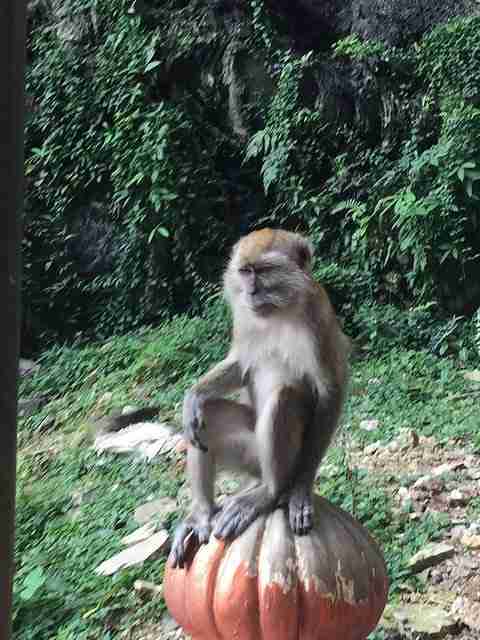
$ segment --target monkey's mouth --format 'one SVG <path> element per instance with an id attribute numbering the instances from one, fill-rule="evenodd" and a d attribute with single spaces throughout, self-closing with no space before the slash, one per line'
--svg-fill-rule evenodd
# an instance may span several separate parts
<path id="1" fill-rule="evenodd" d="M 248 301 L 249 307 L 257 314 L 262 315 L 266 315 L 275 311 L 277 307 L 272 301 L 266 300 L 264 295 L 254 294 L 250 294 Z"/>

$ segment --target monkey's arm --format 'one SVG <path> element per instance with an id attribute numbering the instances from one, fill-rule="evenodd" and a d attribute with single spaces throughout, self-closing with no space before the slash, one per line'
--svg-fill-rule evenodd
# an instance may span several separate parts
<path id="1" fill-rule="evenodd" d="M 231 353 L 226 359 L 219 363 L 210 371 L 198 380 L 186 394 L 183 405 L 183 421 L 185 436 L 192 445 L 203 451 L 207 451 L 207 447 L 201 441 L 199 432 L 204 425 L 203 408 L 206 399 L 222 397 L 246 384 L 239 362 Z"/>

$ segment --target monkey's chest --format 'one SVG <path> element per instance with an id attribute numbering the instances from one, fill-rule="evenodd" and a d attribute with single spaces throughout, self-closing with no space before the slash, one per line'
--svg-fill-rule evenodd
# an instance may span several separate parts
<path id="1" fill-rule="evenodd" d="M 305 366 L 305 361 L 298 360 L 294 355 L 291 359 L 285 351 L 277 352 L 273 349 L 263 355 L 263 359 L 252 359 L 245 363 L 248 369 L 249 388 L 251 397 L 256 410 L 260 411 L 265 404 L 269 402 L 271 397 L 285 387 L 304 390 L 308 387 L 307 380 L 312 379 L 314 365 L 310 368 Z"/>
<path id="2" fill-rule="evenodd" d="M 284 387 L 305 388 L 308 380 L 316 384 L 321 377 L 321 373 L 313 336 L 297 323 L 277 322 L 272 321 L 264 327 L 258 326 L 242 340 L 240 352 L 241 366 L 249 381 L 250 393 L 253 403 L 258 410 L 268 399 L 272 394 Z"/>

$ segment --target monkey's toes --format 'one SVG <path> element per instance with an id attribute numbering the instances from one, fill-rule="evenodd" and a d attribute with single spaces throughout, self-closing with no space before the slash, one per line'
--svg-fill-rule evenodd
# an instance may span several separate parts
<path id="1" fill-rule="evenodd" d="M 243 514 L 239 513 L 229 517 L 228 519 L 223 518 L 222 520 L 217 523 L 213 531 L 215 537 L 221 540 L 229 539 L 231 540 L 237 537 L 245 530 L 246 530 L 253 519 L 246 519 Z"/>
<path id="2" fill-rule="evenodd" d="M 226 539 L 234 539 L 243 533 L 257 517 L 258 513 L 256 509 L 252 507 L 244 507 L 232 501 L 228 508 L 224 509 L 217 517 L 214 525 L 213 532 L 214 536 L 221 540 Z"/>
<path id="3" fill-rule="evenodd" d="M 300 504 L 296 503 L 294 500 L 290 500 L 289 507 L 289 520 L 291 528 L 294 534 L 300 536 L 308 534 L 313 527 L 314 521 L 314 514 L 313 505 L 310 500 L 306 500 Z"/>
<path id="4" fill-rule="evenodd" d="M 303 512 L 295 514 L 290 514 L 290 524 L 293 531 L 295 535 L 302 536 L 308 534 L 313 527 L 313 519 L 312 514 Z"/>
<path id="5" fill-rule="evenodd" d="M 175 535 L 170 554 L 170 563 L 173 568 L 184 568 L 190 542 L 195 537 L 199 545 L 207 544 L 209 540 L 211 532 L 211 527 L 210 523 L 192 523 L 188 521 L 179 526 Z"/>
<path id="6" fill-rule="evenodd" d="M 178 527 L 172 545 L 170 553 L 169 562 L 173 568 L 184 568 L 186 553 L 190 536 L 193 532 L 192 527 L 185 523 L 183 523 Z"/>

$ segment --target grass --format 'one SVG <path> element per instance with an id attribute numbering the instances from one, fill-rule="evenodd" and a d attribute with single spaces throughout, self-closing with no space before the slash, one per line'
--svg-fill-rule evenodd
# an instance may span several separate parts
<path id="1" fill-rule="evenodd" d="M 183 473 L 161 459 L 154 463 L 132 463 L 131 458 L 107 454 L 99 456 L 90 449 L 85 423 L 89 417 L 126 405 L 160 404 L 162 419 L 175 420 L 184 390 L 195 377 L 223 355 L 228 337 L 227 317 L 217 302 L 205 319 L 180 317 L 156 330 L 145 331 L 86 347 L 52 349 L 42 357 L 40 370 L 22 381 L 21 397 L 44 395 L 48 401 L 35 415 L 21 421 L 19 439 L 17 542 L 14 605 L 14 637 L 23 640 L 105 640 L 120 637 L 125 630 L 143 622 L 159 620 L 164 610 L 163 600 L 141 601 L 132 587 L 138 577 L 161 584 L 165 560 L 149 560 L 142 566 L 125 570 L 112 577 L 98 577 L 93 570 L 98 564 L 121 548 L 120 539 L 136 527 L 133 517 L 135 508 L 153 497 L 176 496 L 184 481 Z M 387 443 L 404 427 L 414 428 L 418 434 L 433 435 L 444 445 L 453 443 L 479 450 L 477 406 L 478 397 L 470 393 L 474 385 L 463 378 L 461 367 L 454 361 L 424 352 L 396 349 L 387 355 L 373 355 L 355 363 L 352 378 L 352 392 L 344 417 L 344 432 L 357 446 L 381 439 Z M 448 521 L 429 517 L 414 521 L 393 506 L 384 479 L 349 467 L 343 446 L 333 446 L 327 461 L 333 471 L 322 478 L 320 490 L 326 497 L 356 514 L 383 547 L 392 581 L 392 597 L 399 593 L 406 581 L 415 584 L 406 569 L 407 559 L 428 541 L 438 538 Z M 372 418 L 380 421 L 379 429 L 372 434 L 359 429 L 360 421 Z M 478 501 L 469 506 L 474 514 L 480 513 Z M 167 525 L 173 530 L 177 518 L 172 517 Z"/>

